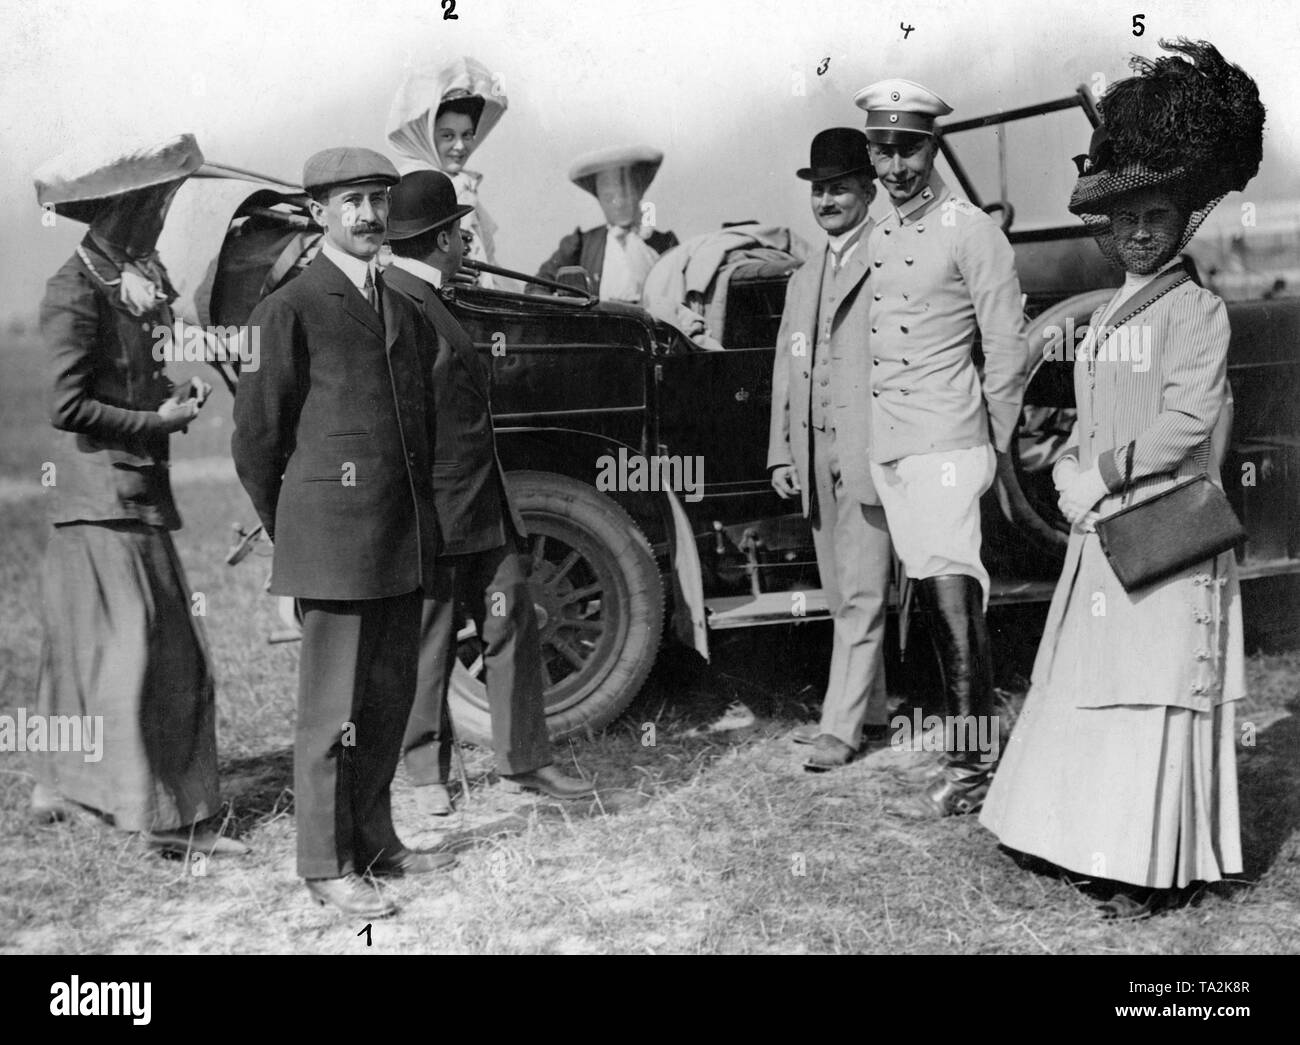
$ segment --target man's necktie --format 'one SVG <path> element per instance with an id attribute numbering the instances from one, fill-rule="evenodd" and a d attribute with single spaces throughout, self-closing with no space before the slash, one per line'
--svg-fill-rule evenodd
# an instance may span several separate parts
<path id="1" fill-rule="evenodd" d="M 378 314 L 382 315 L 378 287 L 370 269 L 368 267 L 363 288 L 363 290 L 371 306 Z"/>

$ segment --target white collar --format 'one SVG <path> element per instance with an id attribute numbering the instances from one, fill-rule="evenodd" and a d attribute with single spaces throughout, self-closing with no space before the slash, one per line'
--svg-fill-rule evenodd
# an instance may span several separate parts
<path id="1" fill-rule="evenodd" d="M 900 205 L 891 205 L 900 225 L 934 200 L 940 198 L 948 187 L 938 172 L 933 169 L 924 187 L 915 195 Z"/>
<path id="2" fill-rule="evenodd" d="M 857 225 L 845 232 L 835 235 L 828 235 L 828 240 L 831 251 L 837 256 L 841 255 L 846 245 L 865 228 L 871 220 L 869 214 Z"/>
<path id="3" fill-rule="evenodd" d="M 359 291 L 363 291 L 368 273 L 373 273 L 376 266 L 374 259 L 368 261 L 356 257 L 336 247 L 326 238 L 322 238 L 321 245 L 321 251 L 333 263 L 337 266 Z"/>
<path id="4" fill-rule="evenodd" d="M 404 257 L 394 254 L 391 261 L 391 265 L 409 273 L 440 289 L 443 277 L 441 271 L 429 264 L 412 258 Z"/>

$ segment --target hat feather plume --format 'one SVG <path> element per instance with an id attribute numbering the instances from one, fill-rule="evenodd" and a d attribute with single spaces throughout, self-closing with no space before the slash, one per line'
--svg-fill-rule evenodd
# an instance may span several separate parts
<path id="1" fill-rule="evenodd" d="M 1135 56 L 1129 63 L 1137 75 L 1114 83 L 1098 104 L 1117 165 L 1139 163 L 1158 172 L 1183 168 L 1204 184 L 1204 193 L 1217 195 L 1244 187 L 1257 171 L 1262 158 L 1262 137 L 1265 113 L 1255 81 L 1238 66 L 1227 61 L 1211 43 L 1180 38 L 1173 42 L 1160 40 L 1161 47 L 1176 54 L 1154 60 Z"/>

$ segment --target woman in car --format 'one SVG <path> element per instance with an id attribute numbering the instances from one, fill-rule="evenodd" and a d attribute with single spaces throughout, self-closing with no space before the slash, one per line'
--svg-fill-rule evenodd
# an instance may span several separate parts
<path id="1" fill-rule="evenodd" d="M 471 57 L 461 57 L 444 66 L 417 70 L 409 75 L 396 94 L 388 120 L 388 139 L 400 157 L 398 167 L 403 174 L 419 169 L 436 169 L 447 175 L 456 188 L 458 204 L 474 208 L 460 223 L 467 242 L 466 258 L 495 265 L 495 235 L 497 227 L 485 209 L 479 193 L 484 175 L 465 166 L 503 115 L 508 105 L 501 78 Z M 500 286 L 500 280 L 489 273 L 479 273 L 477 283 L 485 287 Z"/>

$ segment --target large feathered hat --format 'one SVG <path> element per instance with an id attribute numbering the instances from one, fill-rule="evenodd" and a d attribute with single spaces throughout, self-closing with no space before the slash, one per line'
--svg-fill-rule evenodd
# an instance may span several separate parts
<path id="1" fill-rule="evenodd" d="M 1134 56 L 1129 64 L 1138 75 L 1113 83 L 1098 104 L 1103 123 L 1094 133 L 1088 155 L 1074 158 L 1080 173 L 1069 203 L 1069 210 L 1083 219 L 1107 255 L 1115 258 L 1108 214 L 1119 197 L 1136 190 L 1159 187 L 1170 190 L 1184 204 L 1188 217 L 1179 250 L 1185 245 L 1208 214 L 1227 192 L 1242 190 L 1257 171 L 1261 160 L 1265 112 L 1254 80 L 1239 67 L 1226 61 L 1211 43 L 1180 38 L 1176 42 L 1160 41 L 1160 47 L 1178 54 L 1153 60 Z"/>

